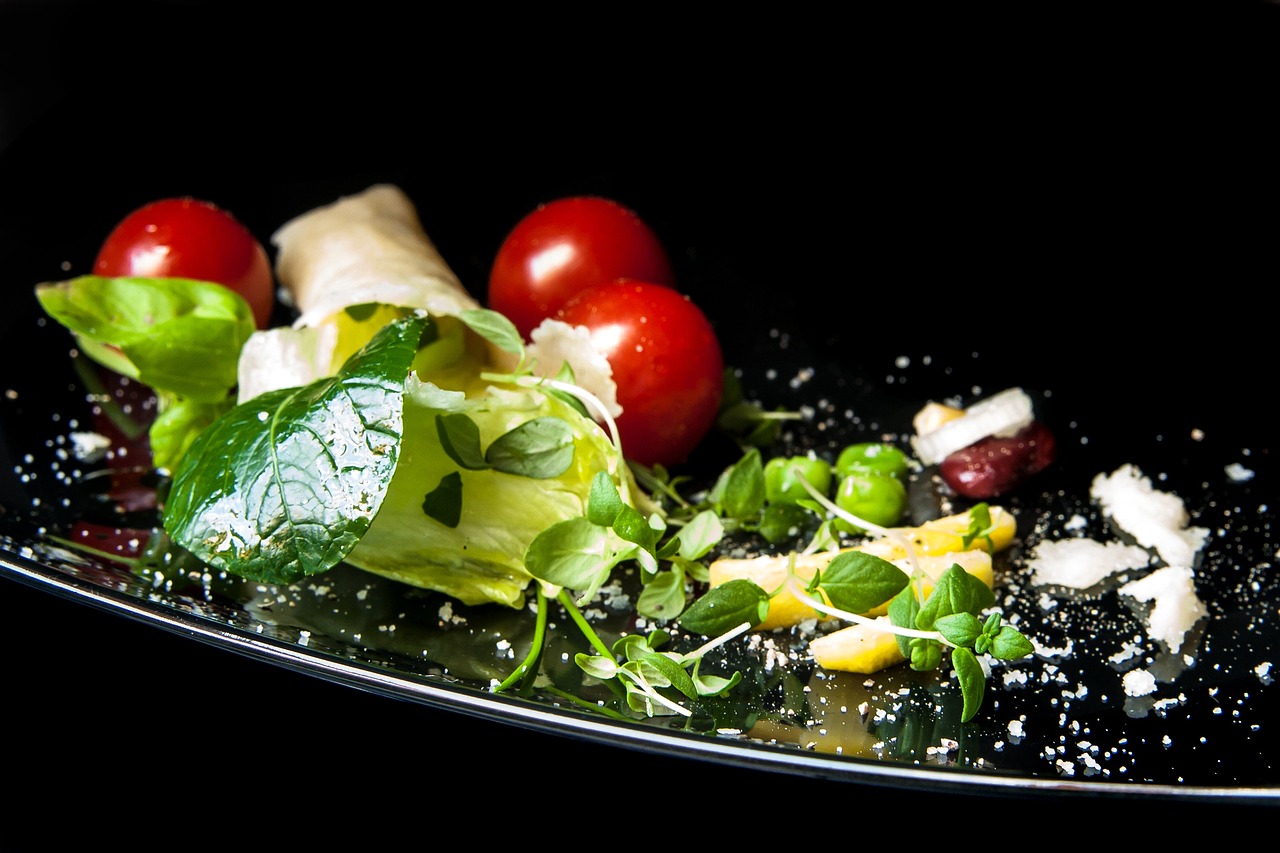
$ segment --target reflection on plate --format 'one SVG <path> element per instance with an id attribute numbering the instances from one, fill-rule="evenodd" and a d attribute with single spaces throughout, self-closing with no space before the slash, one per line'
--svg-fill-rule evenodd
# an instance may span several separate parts
<path id="1" fill-rule="evenodd" d="M 904 346 L 870 356 L 851 354 L 839 331 L 794 335 L 786 310 L 770 316 L 716 315 L 747 395 L 770 407 L 807 410 L 810 419 L 786 434 L 788 446 L 829 450 L 866 437 L 905 438 L 911 415 L 925 400 L 976 395 L 1010 379 L 1034 388 L 1065 449 L 1059 464 L 1007 502 L 1019 517 L 1019 541 L 1000 564 L 999 604 L 1038 645 L 1035 658 L 994 666 L 984 709 L 970 724 L 959 723 L 959 694 L 950 679 L 899 667 L 871 676 L 824 672 L 806 655 L 803 634 L 782 631 L 733 644 L 710 663 L 747 676 L 710 719 L 615 719 L 590 707 L 609 694 L 586 680 L 573 663 L 578 634 L 556 631 L 543 663 L 575 695 L 496 695 L 488 687 L 509 674 L 530 644 L 533 621 L 528 612 L 471 606 L 343 566 L 291 587 L 262 586 L 180 565 L 158 573 L 131 573 L 126 565 L 72 550 L 59 543 L 76 523 L 141 539 L 152 520 L 145 502 L 128 503 L 151 486 L 144 475 L 108 500 L 112 478 L 105 462 L 88 458 L 73 435 L 107 430 L 89 401 L 94 376 L 71 358 L 69 337 L 27 300 L 6 329 L 13 345 L 46 368 L 35 374 L 8 367 L 2 385 L 4 488 L 0 527 L 0 575 L 318 677 L 444 708 L 575 736 L 776 771 L 901 787 L 1279 801 L 1271 666 L 1279 648 L 1276 612 L 1280 586 L 1272 572 L 1273 472 L 1266 448 L 1242 443 L 1238 433 L 1190 428 L 1179 410 L 1136 430 L 1115 419 L 1117 394 L 1079 387 L 1045 368 L 1038 387 L 1008 353 L 944 359 Z M 1198 592 L 1210 611 L 1174 655 L 1146 636 L 1146 614 L 1118 596 L 1115 583 L 1068 595 L 1034 585 L 1025 558 L 1038 542 L 1071 533 L 1106 540 L 1116 535 L 1087 496 L 1092 477 L 1131 462 L 1187 501 L 1194 522 L 1213 531 L 1196 568 Z M 624 577 L 591 608 L 602 636 L 636 630 Z M 1153 691 L 1130 696 L 1123 676 L 1138 667 L 1151 674 Z M 692 277 L 705 286 L 726 270 L 701 257 Z M 928 500 L 932 486 L 925 476 L 916 481 L 917 498 Z"/>

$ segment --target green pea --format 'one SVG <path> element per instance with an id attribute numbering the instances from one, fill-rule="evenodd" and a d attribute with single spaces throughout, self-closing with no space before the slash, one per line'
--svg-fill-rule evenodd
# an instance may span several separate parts
<path id="1" fill-rule="evenodd" d="M 771 503 L 795 503 L 802 500 L 813 500 L 799 478 L 802 477 L 823 495 L 828 495 L 833 478 L 830 463 L 816 456 L 793 456 L 789 457 L 775 457 L 765 462 L 764 473 L 766 500 Z"/>
<path id="2" fill-rule="evenodd" d="M 870 523 L 884 527 L 894 526 L 900 521 L 907 507 L 907 492 L 903 481 L 893 476 L 856 471 L 840 479 L 834 501 L 838 507 Z M 866 533 L 863 529 L 838 518 L 835 523 L 836 529 L 851 533 Z"/>
<path id="3" fill-rule="evenodd" d="M 836 459 L 835 471 L 838 476 L 845 477 L 857 471 L 873 472 L 902 479 L 906 478 L 908 471 L 908 457 L 903 451 L 891 444 L 879 442 L 864 442 L 846 446 Z"/>

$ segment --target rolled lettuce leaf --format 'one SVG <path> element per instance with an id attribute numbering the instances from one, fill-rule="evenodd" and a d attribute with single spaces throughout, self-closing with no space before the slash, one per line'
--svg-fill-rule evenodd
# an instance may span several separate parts
<path id="1" fill-rule="evenodd" d="M 379 184 L 291 220 L 276 231 L 271 240 L 277 248 L 277 274 L 300 312 L 296 327 L 316 326 L 351 305 L 373 303 L 422 309 L 433 315 L 453 316 L 481 306 L 470 296 L 424 231 L 411 200 L 395 185 Z"/>
<path id="2" fill-rule="evenodd" d="M 334 373 L 387 323 L 417 308 L 435 317 L 452 317 L 482 307 L 467 291 L 423 229 L 412 201 L 395 185 L 379 184 L 293 218 L 276 231 L 271 240 L 277 249 L 276 274 L 284 293 L 300 313 L 292 327 L 255 332 L 242 349 L 238 372 L 238 396 L 241 403 L 266 392 L 306 384 Z M 490 366 L 505 370 L 515 363 L 507 354 L 476 339 Z"/>
<path id="3" fill-rule="evenodd" d="M 466 604 L 498 603 L 518 609 L 533 578 L 524 568 L 524 554 L 535 537 L 554 523 L 583 516 L 596 472 L 608 472 L 624 495 L 639 493 L 627 465 L 600 425 L 562 398 L 534 387 L 490 381 L 483 376 L 506 375 L 520 362 L 465 322 L 481 306 L 469 295 L 426 236 L 410 201 L 394 186 L 379 185 L 293 219 L 276 233 L 278 279 L 301 313 L 293 327 L 256 333 L 245 347 L 240 363 L 241 402 L 286 386 L 304 385 L 330 374 L 389 322 L 413 313 L 429 314 L 431 333 L 415 359 L 406 386 L 399 457 L 379 511 L 344 560 L 351 565 L 410 585 L 442 592 Z M 536 459 L 540 448 L 521 443 L 543 435 L 548 427 L 558 460 L 568 456 L 567 464 L 518 470 L 524 453 Z M 477 440 L 468 454 L 457 450 L 445 425 L 462 422 Z"/>

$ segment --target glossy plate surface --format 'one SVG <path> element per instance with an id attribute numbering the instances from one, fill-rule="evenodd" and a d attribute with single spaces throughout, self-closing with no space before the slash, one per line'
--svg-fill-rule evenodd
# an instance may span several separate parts
<path id="1" fill-rule="evenodd" d="M 429 159 L 376 147 L 367 139 L 341 148 L 337 162 L 295 164 L 267 177 L 225 172 L 213 141 L 196 139 L 182 155 L 143 157 L 119 139 L 84 147 L 73 132 L 85 115 L 65 105 L 4 152 L 5 291 L 13 300 L 2 321 L 7 358 L 0 372 L 1 576 L 13 581 L 298 672 L 446 710 L 588 740 L 728 765 L 897 788 L 1086 797 L 1280 803 L 1274 664 L 1280 653 L 1280 584 L 1274 572 L 1276 491 L 1272 436 L 1254 402 L 1260 323 L 1229 274 L 1197 305 L 1170 302 L 1151 281 L 1211 267 L 1221 254 L 1185 241 L 1193 228 L 1146 193 L 1111 185 L 1112 202 L 1096 207 L 1086 228 L 1052 199 L 1089 199 L 1104 182 L 1080 184 L 1058 175 L 1038 179 L 1038 201 L 1019 196 L 1022 169 L 1007 165 L 996 185 L 1008 209 L 976 222 L 942 172 L 857 184 L 840 170 L 814 167 L 750 177 L 722 168 L 585 172 L 561 157 L 552 170 L 512 161 L 478 171 L 463 139 L 436 143 Z M 995 667 L 982 713 L 968 725 L 957 722 L 959 694 L 948 680 L 899 668 L 869 677 L 821 672 L 787 634 L 737 648 L 723 663 L 748 672 L 755 686 L 717 732 L 685 732 L 668 717 L 621 722 L 547 698 L 495 696 L 487 685 L 510 670 L 533 625 L 527 613 L 468 607 L 345 567 L 288 588 L 268 588 L 218 576 L 156 586 L 118 563 L 77 554 L 55 542 L 77 521 L 144 526 L 145 517 L 104 502 L 102 465 L 77 459 L 71 433 L 97 427 L 85 374 L 77 372 L 66 331 L 41 319 L 31 286 L 87 271 L 99 239 L 122 214 L 155 196 L 193 193 L 232 208 L 264 241 L 286 219 L 383 179 L 400 184 L 417 203 L 427 231 L 466 284 L 482 296 L 487 265 L 507 228 L 536 203 L 571 193 L 600 193 L 628 202 L 656 227 L 676 255 L 682 283 L 713 320 L 748 396 L 767 406 L 807 411 L 810 419 L 787 434 L 787 447 L 832 451 L 855 439 L 906 440 L 912 415 L 926 400 L 971 400 L 1015 384 L 1027 389 L 1060 441 L 1059 463 L 1006 501 L 1019 518 L 1019 542 L 1000 566 L 1000 604 L 1039 645 L 1035 658 Z M 1193 523 L 1212 532 L 1196 567 L 1196 586 L 1209 614 L 1174 655 L 1148 637 L 1146 613 L 1106 586 L 1073 596 L 1034 585 L 1026 559 L 1040 540 L 1085 534 L 1108 541 L 1117 535 L 1087 497 L 1093 477 L 1130 463 L 1186 502 Z M 1147 223 L 1127 234 L 1127 263 L 1101 268 L 1139 200 Z M 708 477 L 728 456 L 713 437 L 692 471 Z M 1128 696 L 1123 676 L 1136 668 L 1153 674 L 1154 693 Z M 552 644 L 571 664 L 575 632 L 563 623 Z M 629 613 L 609 610 L 601 625 L 624 631 Z M 858 199 L 848 214 L 830 209 L 832 196 Z M 1160 268 L 1148 265 L 1151 245 L 1167 250 Z M 1219 245 L 1228 226 L 1197 233 Z M 927 476 L 917 483 L 919 501 L 932 499 Z M 47 161 L 65 164 L 57 175 L 37 171 Z M 926 215 L 907 198 L 929 198 Z"/>

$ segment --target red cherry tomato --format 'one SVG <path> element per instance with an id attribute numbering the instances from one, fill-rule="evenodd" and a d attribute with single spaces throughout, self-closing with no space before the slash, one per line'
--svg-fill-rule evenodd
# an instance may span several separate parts
<path id="1" fill-rule="evenodd" d="M 210 203 L 189 198 L 169 198 L 147 204 L 126 216 L 111 232 L 100 249 L 94 265 L 94 273 L 101 276 L 180 277 L 222 284 L 244 297 L 251 307 L 258 328 L 267 328 L 275 299 L 273 274 L 264 247 L 245 227 L 228 212 Z"/>
<path id="2" fill-rule="evenodd" d="M 530 331 L 544 319 L 553 315 L 571 297 L 588 287 L 627 278 L 671 286 L 675 284 L 670 258 L 654 232 L 634 211 L 614 201 L 594 196 L 566 197 L 540 206 L 519 221 L 500 246 L 489 276 L 487 306 L 509 318 L 527 341 Z"/>
<path id="3" fill-rule="evenodd" d="M 564 304 L 555 319 L 589 328 L 594 346 L 609 360 L 617 388 L 617 400 L 623 410 L 617 421 L 623 455 L 646 466 L 671 465 L 683 462 L 713 426 L 722 397 L 724 361 L 718 338 L 706 316 L 688 297 L 666 285 L 628 280 L 621 280 L 584 289 Z"/>

